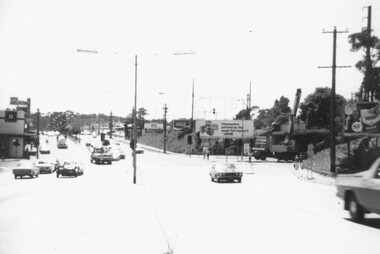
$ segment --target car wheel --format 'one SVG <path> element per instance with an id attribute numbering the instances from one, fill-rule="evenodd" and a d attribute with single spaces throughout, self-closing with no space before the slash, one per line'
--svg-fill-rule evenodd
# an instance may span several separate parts
<path id="1" fill-rule="evenodd" d="M 38 174 L 36 174 L 35 177 L 38 178 Z"/>
<path id="2" fill-rule="evenodd" d="M 75 172 L 74 177 L 78 177 L 78 173 L 76 173 Z"/>
<path id="3" fill-rule="evenodd" d="M 353 221 L 357 222 L 361 222 L 363 220 L 364 216 L 364 212 L 362 207 L 357 201 L 354 195 L 352 194 L 351 194 L 348 200 L 348 207 L 350 215 Z"/>
<path id="4" fill-rule="evenodd" d="M 14 179 L 17 179 L 17 175 L 14 175 Z"/>
<path id="5" fill-rule="evenodd" d="M 60 174 L 57 173 L 56 177 L 59 178 Z"/>
<path id="6" fill-rule="evenodd" d="M 238 183 L 241 183 L 242 179 L 243 178 L 236 179 L 238 180 Z"/>
<path id="7" fill-rule="evenodd" d="M 219 178 L 217 178 L 217 182 L 220 183 L 221 181 L 221 179 Z"/>

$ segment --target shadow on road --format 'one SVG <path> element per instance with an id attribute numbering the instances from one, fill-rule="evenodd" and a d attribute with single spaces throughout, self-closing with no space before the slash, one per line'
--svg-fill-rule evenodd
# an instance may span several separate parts
<path id="1" fill-rule="evenodd" d="M 362 223 L 358 223 L 351 220 L 353 219 L 344 219 L 351 222 L 354 223 L 369 227 L 377 229 L 380 229 L 380 218 L 365 218 L 363 222 Z"/>

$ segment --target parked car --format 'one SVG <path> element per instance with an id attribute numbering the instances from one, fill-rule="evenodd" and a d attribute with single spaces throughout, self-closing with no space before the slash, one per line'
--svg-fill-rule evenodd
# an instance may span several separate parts
<path id="1" fill-rule="evenodd" d="M 50 150 L 49 146 L 45 143 L 43 143 L 40 145 L 40 149 L 39 150 L 41 154 L 50 154 Z"/>
<path id="2" fill-rule="evenodd" d="M 53 173 L 55 170 L 55 165 L 49 160 L 38 160 L 36 164 L 36 165 L 39 169 L 39 173 Z"/>
<path id="3" fill-rule="evenodd" d="M 341 198 L 344 202 L 344 209 L 349 211 L 351 217 L 353 221 L 360 222 L 364 219 L 364 215 L 367 213 L 375 213 L 380 214 L 380 158 L 378 158 L 372 165 L 368 170 L 359 173 L 353 174 L 339 174 L 336 178 L 335 184 L 337 187 L 337 196 Z"/>
<path id="4" fill-rule="evenodd" d="M 236 180 L 240 183 L 242 179 L 243 175 L 243 172 L 237 169 L 235 165 L 235 164 L 230 163 L 232 164 L 213 164 L 209 174 L 211 177 L 211 181 L 214 181 L 221 182 L 222 180 L 227 181 L 232 181 Z"/>
<path id="5" fill-rule="evenodd" d="M 77 161 L 65 161 L 62 165 L 57 171 L 56 173 L 58 178 L 61 176 L 72 176 L 76 177 L 84 174 L 84 167 L 82 163 Z"/>
<path id="6" fill-rule="evenodd" d="M 39 172 L 39 168 L 36 166 L 34 162 L 30 161 L 24 161 L 19 163 L 18 163 L 15 168 L 12 169 L 13 175 L 14 173 L 14 178 L 17 179 L 17 177 L 23 178 L 21 177 L 25 176 L 30 176 L 31 178 L 36 177 L 38 177 Z"/>

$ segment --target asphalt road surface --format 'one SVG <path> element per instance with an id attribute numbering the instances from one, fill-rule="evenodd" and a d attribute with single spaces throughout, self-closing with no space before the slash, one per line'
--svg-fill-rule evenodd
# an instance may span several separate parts
<path id="1" fill-rule="evenodd" d="M 85 166 L 84 176 L 56 178 L 55 174 L 42 174 L 37 178 L 14 179 L 11 171 L 0 174 L 0 254 L 51 253 L 166 253 L 170 247 L 174 253 L 350 253 L 380 253 L 380 216 L 370 214 L 364 224 L 353 223 L 342 207 L 342 201 L 335 196 L 336 191 L 334 186 L 323 185 L 300 180 L 293 175 L 291 163 L 253 162 L 254 171 L 244 175 L 241 183 L 213 183 L 208 174 L 211 166 L 215 161 L 226 162 L 224 157 L 210 157 L 209 161 L 197 156 L 166 154 L 145 150 L 144 154 L 138 154 L 137 173 L 137 184 L 133 184 L 132 158 L 129 147 L 123 145 L 128 157 L 124 160 L 116 161 L 111 165 L 96 165 L 90 163 L 90 154 L 83 142 L 78 145 L 70 141 L 68 149 L 57 149 L 52 136 L 50 140 L 51 154 L 42 157 L 81 160 Z M 235 158 L 231 157 L 228 161 L 241 165 Z"/>

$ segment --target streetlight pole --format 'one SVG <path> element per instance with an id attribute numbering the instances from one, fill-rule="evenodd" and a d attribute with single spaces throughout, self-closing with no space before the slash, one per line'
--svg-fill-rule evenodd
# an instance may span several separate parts
<path id="1" fill-rule="evenodd" d="M 164 143 L 163 152 L 166 153 L 166 142 L 167 138 L 166 133 L 167 126 L 166 125 L 167 119 L 166 121 L 167 112 L 167 108 L 168 110 L 166 103 L 164 105 L 164 121 L 163 125 L 164 131 L 164 138 L 163 145 Z"/>
<path id="2" fill-rule="evenodd" d="M 39 159 L 39 152 L 40 138 L 39 140 L 40 132 L 40 112 L 38 108 L 37 110 L 37 143 L 36 141 L 37 149 L 36 158 Z M 16 155 L 17 157 L 17 154 Z"/>
<path id="3" fill-rule="evenodd" d="M 133 122 L 133 131 L 132 135 L 133 149 L 133 173 L 134 171 L 133 179 L 133 183 L 136 184 L 136 173 L 137 169 L 136 162 L 136 149 L 137 137 L 136 132 L 137 128 L 136 124 L 137 120 L 136 118 L 137 104 L 137 55 L 135 55 L 135 90 L 134 103 Z"/>

